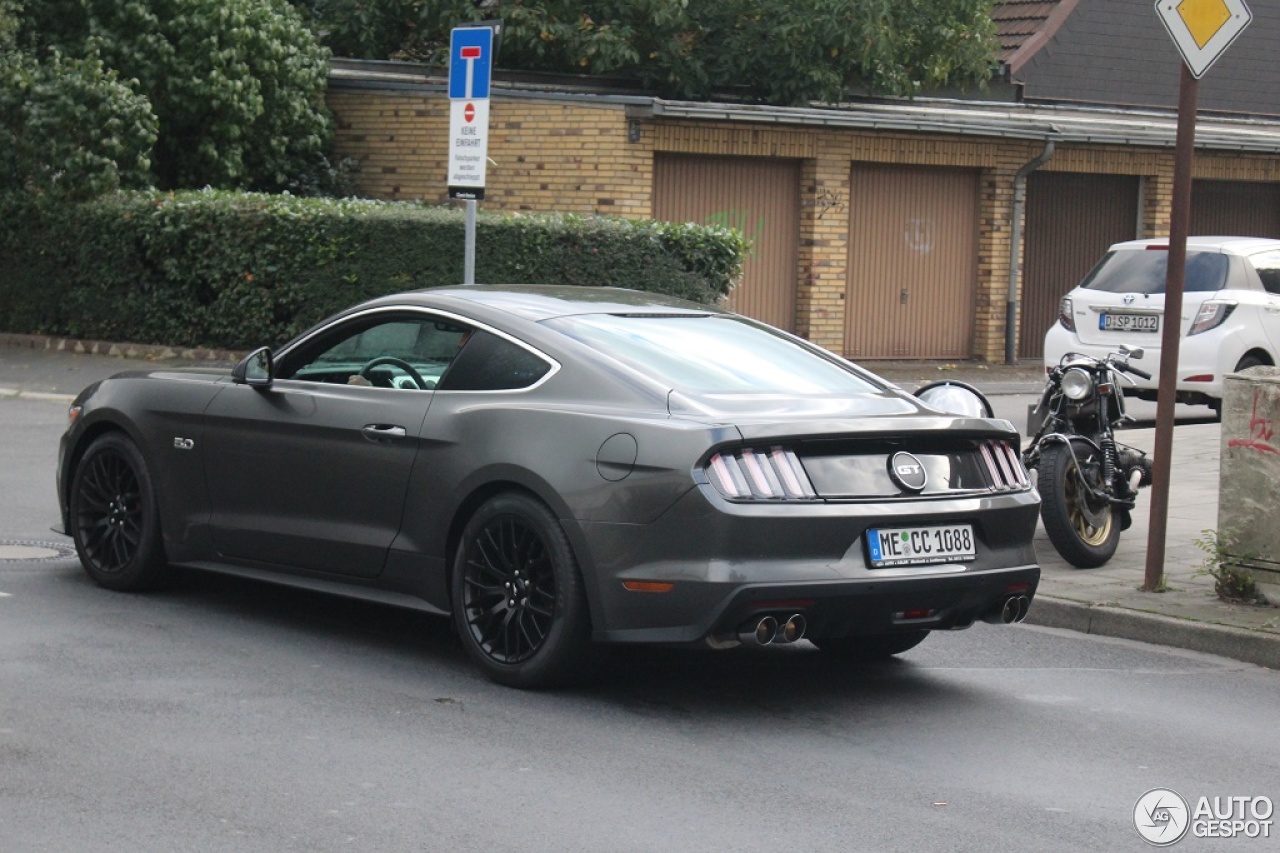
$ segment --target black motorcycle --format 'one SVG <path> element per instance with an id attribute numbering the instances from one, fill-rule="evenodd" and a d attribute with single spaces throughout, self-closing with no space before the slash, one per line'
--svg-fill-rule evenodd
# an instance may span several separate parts
<path id="1" fill-rule="evenodd" d="M 1123 395 L 1118 383 L 1123 372 L 1148 379 L 1150 375 L 1128 363 L 1143 358 L 1143 349 L 1120 346 L 1120 351 L 1101 359 L 1070 352 L 1049 373 L 1045 390 L 1031 417 L 1035 432 L 1022 457 L 1025 467 L 1037 470 L 1037 484 L 1041 497 L 1041 517 L 1050 540 L 1063 558 L 1079 569 L 1104 565 L 1115 553 L 1121 532 L 1129 527 L 1138 491 L 1152 482 L 1152 461 L 1144 452 L 1115 442 L 1116 426 L 1132 419 L 1125 415 Z"/>

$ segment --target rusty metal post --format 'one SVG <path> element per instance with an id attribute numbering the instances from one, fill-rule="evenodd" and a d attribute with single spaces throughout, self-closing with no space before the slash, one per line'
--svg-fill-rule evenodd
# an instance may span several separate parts
<path id="1" fill-rule="evenodd" d="M 1181 73 L 1170 233 L 1161 347 L 1148 545 L 1143 589 L 1150 592 L 1160 589 L 1163 583 L 1165 547 L 1177 378 L 1186 260 L 1186 245 L 1190 220 L 1192 173 L 1198 90 L 1198 82 L 1185 63 L 1181 63 Z"/>

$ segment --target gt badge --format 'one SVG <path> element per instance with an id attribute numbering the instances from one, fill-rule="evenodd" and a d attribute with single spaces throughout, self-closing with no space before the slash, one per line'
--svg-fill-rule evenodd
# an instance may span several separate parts
<path id="1" fill-rule="evenodd" d="M 904 452 L 897 452 L 890 458 L 888 467 L 891 480 L 901 488 L 909 491 L 922 492 L 927 483 L 927 473 L 924 467 L 917 457 L 910 453 Z"/>

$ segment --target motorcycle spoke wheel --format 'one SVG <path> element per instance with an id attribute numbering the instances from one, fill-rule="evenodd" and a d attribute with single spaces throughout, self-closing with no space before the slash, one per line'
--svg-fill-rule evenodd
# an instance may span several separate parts
<path id="1" fill-rule="evenodd" d="M 1074 467 L 1070 467 L 1066 475 L 1067 486 L 1065 490 L 1065 495 L 1072 528 L 1084 543 L 1093 547 L 1102 547 L 1110 536 L 1115 515 L 1108 506 L 1096 512 L 1088 506 L 1086 492 L 1080 480 L 1078 471 Z"/>
<path id="2" fill-rule="evenodd" d="M 1058 442 L 1043 449 L 1038 465 L 1038 489 L 1041 495 L 1041 516 L 1045 530 L 1054 547 L 1068 563 L 1079 568 L 1093 568 L 1105 564 L 1114 554 L 1118 546 L 1121 527 L 1114 510 L 1109 504 L 1095 509 L 1089 505 L 1088 492 L 1070 448 Z"/>

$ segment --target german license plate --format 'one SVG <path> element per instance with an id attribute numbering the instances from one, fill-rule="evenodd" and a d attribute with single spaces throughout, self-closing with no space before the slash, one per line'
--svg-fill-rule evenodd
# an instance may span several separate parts
<path id="1" fill-rule="evenodd" d="M 866 534 L 872 568 L 919 565 L 970 560 L 976 557 L 975 540 L 971 525 L 959 524 L 940 526 L 869 529 Z"/>
<path id="2" fill-rule="evenodd" d="M 1149 314 L 1114 313 L 1107 312 L 1100 315 L 1099 330 L 1108 331 L 1153 332 L 1159 331 L 1159 315 Z"/>

